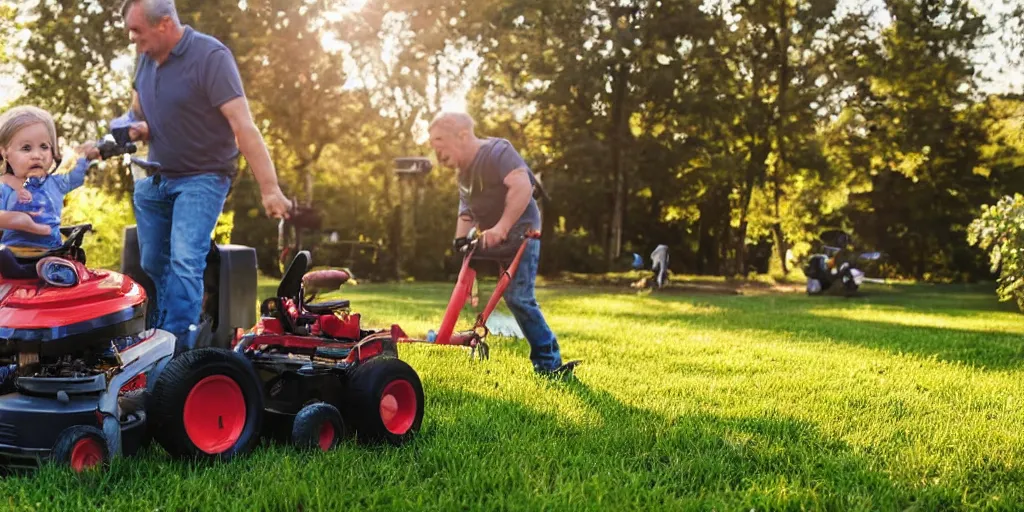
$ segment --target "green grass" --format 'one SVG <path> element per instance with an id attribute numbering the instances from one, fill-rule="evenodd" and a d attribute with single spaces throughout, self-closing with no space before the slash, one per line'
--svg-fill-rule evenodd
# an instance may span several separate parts
<path id="1" fill-rule="evenodd" d="M 117 460 L 107 472 L 80 476 L 50 466 L 34 476 L 0 479 L 0 503 L 16 509 L 243 510 L 376 509 L 665 510 L 889 510 L 1016 509 L 1024 502 L 1024 378 L 1024 319 L 1008 304 L 997 302 L 990 288 L 957 286 L 866 287 L 864 297 L 850 299 L 787 294 L 637 293 L 626 288 L 555 285 L 538 290 L 539 300 L 560 341 L 564 357 L 585 359 L 575 383 L 552 382 L 532 375 L 526 342 L 493 338 L 490 362 L 471 361 L 463 349 L 418 345 L 400 345 L 400 355 L 418 370 L 426 388 L 426 415 L 420 437 L 401 449 L 346 445 L 333 452 L 308 454 L 270 445 L 229 464 L 193 464 L 171 461 L 155 446 L 138 458 Z M 400 324 L 412 335 L 437 325 L 452 287 L 448 283 L 351 286 L 345 293 L 368 325 Z"/>

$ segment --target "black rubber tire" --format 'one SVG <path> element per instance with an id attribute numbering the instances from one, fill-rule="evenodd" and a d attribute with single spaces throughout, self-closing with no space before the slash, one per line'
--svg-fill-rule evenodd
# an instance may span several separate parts
<path id="1" fill-rule="evenodd" d="M 345 416 L 355 427 L 357 437 L 360 441 L 372 443 L 385 442 L 395 445 L 401 445 L 412 439 L 420 428 L 424 413 L 424 396 L 421 382 L 416 372 L 405 361 L 385 356 L 379 356 L 363 363 L 352 372 Z M 405 381 L 410 385 L 415 401 L 415 410 L 411 424 L 402 432 L 392 432 L 386 427 L 381 414 L 381 403 L 384 390 L 390 384 L 397 381 Z"/>
<path id="2" fill-rule="evenodd" d="M 351 430 L 336 407 L 326 403 L 315 403 L 306 406 L 296 414 L 291 433 L 291 441 L 294 446 L 300 449 L 328 451 L 351 436 Z M 325 425 L 330 425 L 329 434 L 323 431 Z M 330 439 L 324 439 L 324 435 L 329 435 Z"/>
<path id="3" fill-rule="evenodd" d="M 104 467 L 109 464 L 110 456 L 110 451 L 102 431 L 98 428 L 86 425 L 78 425 L 67 428 L 59 434 L 53 448 L 50 458 L 51 462 L 71 467 L 73 471 L 80 473 L 95 467 Z M 86 448 L 88 455 L 83 455 L 80 448 L 80 452 L 76 454 L 76 447 L 83 443 L 95 443 L 91 449 Z"/>
<path id="4" fill-rule="evenodd" d="M 259 440 L 264 414 L 264 404 L 260 382 L 250 363 L 240 354 L 217 348 L 203 348 L 188 351 L 172 359 L 160 375 L 153 389 L 147 410 L 153 438 L 174 458 L 228 460 L 236 456 L 248 453 Z M 230 446 L 211 448 L 209 452 L 199 447 L 189 434 L 185 426 L 186 401 L 195 387 L 211 378 L 225 377 L 238 386 L 244 406 L 244 419 L 238 436 Z M 219 429 L 224 429 L 224 416 L 218 416 Z"/>

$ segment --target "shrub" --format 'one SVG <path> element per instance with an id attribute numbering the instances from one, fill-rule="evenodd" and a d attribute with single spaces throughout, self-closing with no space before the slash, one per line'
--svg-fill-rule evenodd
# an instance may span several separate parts
<path id="1" fill-rule="evenodd" d="M 971 223 L 968 229 L 968 243 L 989 252 L 992 273 L 999 273 L 997 292 L 1001 301 L 1015 300 L 1019 308 L 1024 312 L 1024 196 L 1018 194 L 1004 197 L 994 205 L 983 205 L 981 215 Z"/>

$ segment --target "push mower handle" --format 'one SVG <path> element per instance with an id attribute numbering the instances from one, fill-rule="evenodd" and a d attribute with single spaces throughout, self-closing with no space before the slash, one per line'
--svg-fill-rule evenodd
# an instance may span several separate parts
<path id="1" fill-rule="evenodd" d="M 476 248 L 483 235 L 486 230 L 479 230 L 475 227 L 471 228 L 464 241 L 456 240 L 456 244 L 457 250 L 466 253 Z M 520 236 L 518 240 L 507 239 L 505 243 L 512 242 L 517 242 L 528 239 L 537 239 L 541 238 L 541 232 L 537 230 L 527 229 Z"/>

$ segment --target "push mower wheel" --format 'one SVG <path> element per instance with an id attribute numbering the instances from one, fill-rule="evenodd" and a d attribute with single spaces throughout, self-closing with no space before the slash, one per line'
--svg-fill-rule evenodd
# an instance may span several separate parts
<path id="1" fill-rule="evenodd" d="M 326 403 L 315 403 L 306 406 L 296 415 L 293 425 L 291 437 L 293 445 L 301 449 L 318 449 L 322 451 L 328 451 L 350 436 L 350 430 L 336 407 Z"/>
<path id="2" fill-rule="evenodd" d="M 59 435 L 52 451 L 51 460 L 56 463 L 70 466 L 74 472 L 79 473 L 98 467 L 103 466 L 109 462 L 109 450 L 103 432 L 95 427 L 84 425 L 77 425 L 68 428 Z"/>
<path id="3" fill-rule="evenodd" d="M 370 442 L 387 442 L 397 446 L 410 440 L 420 428 L 424 412 L 424 396 L 421 382 L 416 372 L 405 361 L 385 356 L 378 356 L 362 364 L 353 371 L 346 415 L 354 424 L 358 439 Z"/>
<path id="4" fill-rule="evenodd" d="M 259 438 L 264 412 L 263 399 L 259 380 L 249 362 L 240 354 L 218 348 L 203 348 L 185 352 L 171 361 L 160 375 L 153 390 L 149 410 L 153 438 L 173 457 L 227 460 L 250 451 Z"/>

